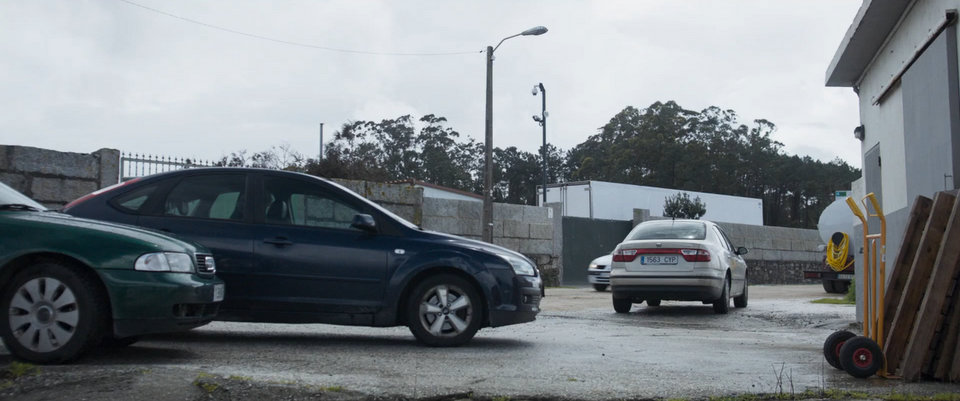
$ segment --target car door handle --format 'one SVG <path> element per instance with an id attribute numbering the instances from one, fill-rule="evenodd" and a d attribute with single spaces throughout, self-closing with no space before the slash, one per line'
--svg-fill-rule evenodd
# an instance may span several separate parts
<path id="1" fill-rule="evenodd" d="M 274 237 L 276 238 L 272 238 L 264 239 L 263 242 L 268 244 L 272 244 L 279 247 L 293 245 L 293 242 L 288 240 L 284 237 Z"/>

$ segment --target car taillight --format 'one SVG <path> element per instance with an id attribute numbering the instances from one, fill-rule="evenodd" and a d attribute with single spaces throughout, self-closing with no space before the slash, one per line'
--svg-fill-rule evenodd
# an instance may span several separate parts
<path id="1" fill-rule="evenodd" d="M 133 179 L 115 184 L 98 190 L 72 201 L 63 207 L 61 210 L 66 211 L 73 207 L 82 203 L 91 198 L 112 190 L 117 189 L 140 180 L 140 177 L 138 177 Z"/>
<path id="2" fill-rule="evenodd" d="M 708 262 L 712 259 L 709 251 L 700 249 L 680 249 L 680 253 L 687 262 Z"/>
<path id="3" fill-rule="evenodd" d="M 637 257 L 638 253 L 638 249 L 620 249 L 615 252 L 612 259 L 615 262 L 631 262 Z"/>

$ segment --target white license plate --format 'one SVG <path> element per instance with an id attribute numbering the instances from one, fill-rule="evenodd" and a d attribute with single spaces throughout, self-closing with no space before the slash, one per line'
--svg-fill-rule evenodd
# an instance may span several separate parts
<path id="1" fill-rule="evenodd" d="M 223 301 L 225 293 L 225 285 L 223 284 L 215 284 L 214 289 L 213 298 L 213 302 L 219 302 Z"/>
<path id="2" fill-rule="evenodd" d="M 853 275 L 851 274 L 839 274 L 837 275 L 838 279 L 853 279 Z"/>
<path id="3" fill-rule="evenodd" d="M 642 266 L 643 265 L 674 265 L 678 263 L 678 255 L 655 255 L 653 256 L 640 256 Z"/>

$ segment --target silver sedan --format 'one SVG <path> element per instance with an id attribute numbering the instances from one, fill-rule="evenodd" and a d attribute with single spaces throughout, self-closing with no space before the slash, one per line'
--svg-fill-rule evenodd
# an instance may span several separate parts
<path id="1" fill-rule="evenodd" d="M 730 299 L 733 298 L 734 306 L 739 308 L 746 307 L 748 294 L 747 266 L 741 255 L 748 253 L 746 248 L 733 246 L 720 226 L 712 222 L 699 220 L 656 220 L 642 223 L 636 226 L 616 248 L 613 253 L 610 280 L 614 310 L 619 313 L 629 313 L 633 303 L 647 302 L 648 306 L 659 306 L 662 300 L 697 301 L 713 305 L 714 312 L 725 315 L 729 310 Z"/>
<path id="2" fill-rule="evenodd" d="M 608 254 L 595 258 L 588 266 L 587 273 L 589 282 L 596 291 L 605 291 L 609 284 L 610 273 L 612 258 L 612 254 Z"/>

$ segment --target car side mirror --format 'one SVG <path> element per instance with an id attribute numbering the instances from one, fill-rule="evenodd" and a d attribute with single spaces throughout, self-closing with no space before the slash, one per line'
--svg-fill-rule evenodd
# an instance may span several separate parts
<path id="1" fill-rule="evenodd" d="M 351 227 L 359 229 L 363 231 L 372 232 L 376 232 L 376 223 L 374 219 L 371 215 L 367 214 L 356 214 L 353 218 L 351 225 Z"/>
<path id="2" fill-rule="evenodd" d="M 739 255 L 744 255 L 748 253 L 748 249 L 746 248 L 741 246 L 736 249 L 736 253 Z"/>

